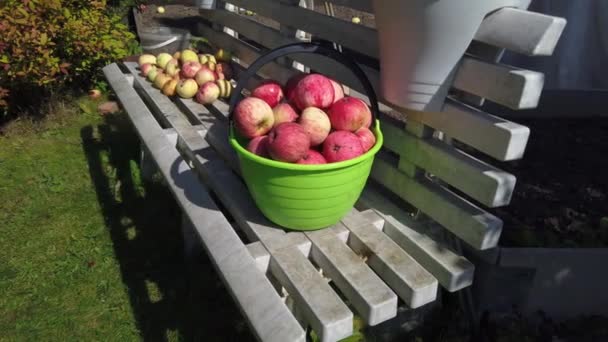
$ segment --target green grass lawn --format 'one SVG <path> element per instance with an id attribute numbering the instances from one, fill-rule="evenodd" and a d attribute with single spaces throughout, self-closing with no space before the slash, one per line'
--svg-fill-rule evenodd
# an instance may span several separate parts
<path id="1" fill-rule="evenodd" d="M 91 110 L 83 111 L 74 104 L 59 107 L 42 123 L 17 122 L 10 126 L 0 140 L 0 341 L 67 340 L 89 341 L 172 340 L 246 341 L 251 339 L 247 326 L 207 260 L 203 257 L 188 266 L 183 262 L 179 211 L 169 193 L 159 184 L 140 180 L 137 161 L 139 150 L 138 141 L 123 113 L 102 117 Z"/>

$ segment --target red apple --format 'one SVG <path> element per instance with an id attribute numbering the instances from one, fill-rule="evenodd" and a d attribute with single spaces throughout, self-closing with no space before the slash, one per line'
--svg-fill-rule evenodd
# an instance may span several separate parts
<path id="1" fill-rule="evenodd" d="M 329 119 L 326 113 L 319 109 L 314 107 L 308 107 L 302 111 L 299 121 L 300 124 L 309 135 L 311 140 L 311 146 L 316 146 L 321 144 L 325 139 L 328 135 L 331 129 L 331 124 Z"/>
<path id="2" fill-rule="evenodd" d="M 360 127 L 355 133 L 360 139 L 364 152 L 366 152 L 373 147 L 376 142 L 376 140 L 375 136 L 371 130 L 370 130 L 366 127 Z"/>
<path id="3" fill-rule="evenodd" d="M 334 89 L 334 98 L 333 103 L 334 103 L 341 99 L 345 97 L 343 86 L 339 83 L 331 79 L 330 80 Z"/>
<path id="4" fill-rule="evenodd" d="M 286 122 L 293 122 L 297 120 L 298 115 L 291 105 L 287 103 L 280 103 L 273 108 L 274 118 L 275 119 L 274 124 L 276 126 L 281 123 Z"/>
<path id="5" fill-rule="evenodd" d="M 266 158 L 270 158 L 270 156 L 268 152 L 268 136 L 266 135 L 262 135 L 264 136 L 259 136 L 252 139 L 248 144 L 246 149 L 251 152 L 259 156 L 265 157 Z"/>
<path id="6" fill-rule="evenodd" d="M 329 163 L 343 161 L 352 159 L 364 153 L 360 138 L 352 132 L 339 130 L 330 133 L 323 143 L 323 155 Z"/>
<path id="7" fill-rule="evenodd" d="M 344 98 L 336 102 L 329 108 L 328 113 L 332 127 L 336 130 L 345 130 L 353 132 L 363 126 L 369 121 L 371 122 L 371 112 L 366 103 L 359 99 L 354 97 L 344 97 Z"/>
<path id="8" fill-rule="evenodd" d="M 285 96 L 288 101 L 293 105 L 295 105 L 295 96 L 296 92 L 295 91 L 296 87 L 300 80 L 302 80 L 308 74 L 302 73 L 293 76 L 288 80 L 285 86 Z"/>
<path id="9" fill-rule="evenodd" d="M 296 164 L 326 164 L 327 162 L 323 156 L 322 154 L 315 150 L 310 149 L 305 155 L 302 159 L 298 160 Z"/>
<path id="10" fill-rule="evenodd" d="M 251 96 L 262 99 L 272 107 L 276 106 L 283 98 L 284 96 L 281 86 L 279 83 L 273 80 L 266 80 L 261 83 L 252 91 Z"/>
<path id="11" fill-rule="evenodd" d="M 252 138 L 266 134 L 273 126 L 274 122 L 274 117 L 272 109 L 267 103 L 260 99 L 253 97 L 248 97 L 238 103 L 234 111 L 234 120 L 236 129 L 245 137 Z"/>
<path id="12" fill-rule="evenodd" d="M 199 86 L 211 81 L 215 81 L 216 80 L 215 73 L 207 67 L 205 66 L 201 66 L 201 67 L 196 73 L 194 77 L 195 80 Z"/>
<path id="13" fill-rule="evenodd" d="M 194 61 L 191 61 L 184 63 L 181 70 L 181 73 L 184 78 L 194 78 L 197 73 L 202 67 L 203 66 L 199 63 Z"/>
<path id="14" fill-rule="evenodd" d="M 275 160 L 294 163 L 303 158 L 306 154 L 310 147 L 310 140 L 309 136 L 303 128 L 299 124 L 291 122 L 286 123 L 282 123 L 271 130 L 268 136 L 268 148 L 270 156 Z"/>
<path id="15" fill-rule="evenodd" d="M 196 101 L 202 104 L 210 104 L 218 99 L 220 93 L 220 89 L 216 83 L 212 81 L 210 81 L 203 84 L 199 89 L 196 95 Z"/>
<path id="16" fill-rule="evenodd" d="M 334 102 L 334 88 L 330 80 L 325 76 L 318 74 L 310 74 L 301 79 L 297 84 L 295 90 L 295 102 L 297 107 L 301 110 L 303 110 L 308 107 L 315 107 L 323 109 L 328 107 Z"/>

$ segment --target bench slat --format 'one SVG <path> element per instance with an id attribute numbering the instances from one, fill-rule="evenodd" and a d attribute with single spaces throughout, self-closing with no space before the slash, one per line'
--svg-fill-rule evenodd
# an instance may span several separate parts
<path id="1" fill-rule="evenodd" d="M 400 197 L 416 207 L 467 243 L 477 249 L 481 250 L 496 247 L 502 228 L 502 221 L 498 218 L 442 187 L 423 177 L 412 179 L 392 166 L 381 157 L 376 157 L 372 171 L 372 178 L 392 191 Z"/>
<path id="2" fill-rule="evenodd" d="M 462 191 L 476 200 L 490 207 L 496 207 L 508 204 L 514 189 L 516 180 L 514 176 L 496 168 L 434 138 L 420 139 L 388 122 L 384 122 L 382 128 L 384 135 L 384 146 L 400 155 L 401 159 L 405 159 L 425 170 L 435 175 L 439 178 Z"/>
<path id="3" fill-rule="evenodd" d="M 530 132 L 528 127 L 497 117 L 450 99 L 446 103 L 442 112 L 429 112 L 421 113 L 412 111 L 407 113 L 408 119 L 416 120 L 440 131 L 492 157 L 502 161 L 516 160 L 522 158 L 525 150 Z"/>
<path id="4" fill-rule="evenodd" d="M 457 291 L 472 284 L 474 273 L 474 265 L 465 258 L 457 254 L 442 242 L 443 229 L 437 225 L 429 222 L 418 222 L 406 215 L 404 211 L 393 204 L 372 187 L 367 186 L 359 200 L 359 205 L 364 209 L 374 209 L 385 221 L 383 232 L 390 237 L 413 257 L 428 271 L 435 277 L 444 288 L 451 292 Z"/>
<path id="5" fill-rule="evenodd" d="M 476 40 L 492 45 L 508 49 L 514 52 L 535 56 L 547 56 L 552 55 L 566 24 L 566 20 L 561 18 L 534 12 L 513 8 L 502 8 L 486 17 L 480 26 L 475 36 Z"/>
<path id="6" fill-rule="evenodd" d="M 326 275 L 331 278 L 336 285 L 358 311 L 367 323 L 372 326 L 383 322 L 396 316 L 397 310 L 397 296 L 346 244 L 337 237 L 342 230 L 348 235 L 348 231 L 341 223 L 331 228 L 305 233 L 312 243 L 311 257 L 323 270 Z"/>
<path id="7" fill-rule="evenodd" d="M 153 157 L 182 209 L 194 225 L 211 259 L 221 274 L 227 287 L 245 314 L 258 338 L 265 341 L 305 341 L 305 332 L 287 309 L 266 277 L 257 269 L 254 261 L 232 227 L 210 197 L 205 188 L 200 184 L 183 159 L 170 143 L 160 127 L 144 103 L 126 79 L 116 64 L 112 64 L 103 69 L 105 76 L 128 114 L 143 142 Z"/>
<path id="8" fill-rule="evenodd" d="M 354 214 L 350 214 L 343 218 L 342 222 L 351 233 L 348 240 L 348 244 L 355 252 L 366 257 L 368 265 L 373 268 L 410 308 L 416 308 L 433 301 L 436 299 L 438 283 L 435 278 L 404 250 L 373 225 L 383 221 L 374 211 L 368 211 Z"/>
<path id="9" fill-rule="evenodd" d="M 475 95 L 480 96 L 494 102 L 516 110 L 534 108 L 537 106 L 544 84 L 544 75 L 541 73 L 512 67 L 505 65 L 484 62 L 473 58 L 463 58 L 459 66 L 453 83 L 453 87 Z"/>

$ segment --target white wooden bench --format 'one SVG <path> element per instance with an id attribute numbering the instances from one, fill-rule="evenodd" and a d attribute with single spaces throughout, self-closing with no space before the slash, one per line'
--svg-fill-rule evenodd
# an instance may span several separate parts
<path id="1" fill-rule="evenodd" d="M 353 334 L 353 313 L 361 316 L 368 325 L 375 325 L 395 317 L 399 304 L 415 309 L 436 300 L 438 285 L 452 293 L 472 285 L 475 266 L 462 256 L 460 241 L 471 250 L 486 251 L 497 246 L 503 222 L 485 209 L 508 205 L 515 185 L 514 176 L 472 156 L 450 143 L 453 139 L 494 159 L 505 161 L 522 158 L 530 132 L 528 128 L 475 109 L 485 99 L 514 108 L 534 107 L 542 88 L 542 74 L 497 64 L 501 48 L 532 54 L 551 51 L 559 36 L 543 34 L 564 23 L 557 19 L 516 9 L 504 9 L 490 15 L 482 24 L 467 56 L 460 60 L 450 84 L 455 90 L 443 103 L 441 112 L 397 111 L 383 104 L 382 128 L 385 136 L 384 152 L 376 159 L 369 183 L 355 208 L 339 224 L 327 229 L 307 233 L 287 232 L 269 222 L 256 207 L 240 177 L 235 153 L 229 145 L 227 135 L 227 103 L 217 101 L 213 106 L 203 106 L 189 100 L 167 98 L 140 76 L 135 63 L 113 64 L 104 68 L 105 75 L 141 138 L 145 161 L 158 169 L 183 210 L 185 229 L 193 229 L 257 338 L 264 341 L 305 341 L 307 327 L 311 327 L 323 341 L 335 341 Z M 281 29 L 271 28 L 228 10 L 201 10 L 201 16 L 215 25 L 201 21 L 194 34 L 232 52 L 244 68 L 264 52 L 239 38 L 239 33 L 263 47 L 270 48 L 296 41 L 295 30 L 299 28 L 368 55 L 369 49 L 360 50 L 351 32 L 363 34 L 369 39 L 375 39 L 373 30 L 298 7 L 298 1 L 238 1 L 232 3 L 278 21 Z M 351 95 L 357 94 L 358 84 L 347 72 L 328 61 L 303 55 L 293 59 L 306 66 L 329 75 L 351 87 Z M 262 69 L 261 75 L 284 81 L 297 70 L 283 60 Z M 367 0 L 335 1 L 335 3 L 364 10 L 371 9 Z M 520 21 L 529 25 L 528 35 L 519 34 L 510 24 Z M 378 85 L 378 71 L 364 66 L 373 84 Z M 425 215 L 414 216 L 405 201 Z M 234 228 L 243 231 L 247 241 L 242 241 Z"/>

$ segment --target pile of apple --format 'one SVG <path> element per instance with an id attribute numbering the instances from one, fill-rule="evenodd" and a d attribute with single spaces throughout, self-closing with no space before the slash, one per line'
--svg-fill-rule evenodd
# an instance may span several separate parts
<path id="1" fill-rule="evenodd" d="M 367 152 L 376 142 L 375 136 L 369 128 L 372 122 L 371 111 L 365 102 L 355 97 L 345 96 L 344 90 L 340 84 L 322 74 L 300 74 L 291 78 L 284 87 L 274 80 L 266 80 L 253 89 L 250 96 L 240 101 L 235 108 L 233 115 L 235 127 L 240 134 L 249 139 L 246 149 L 259 156 L 283 162 L 303 164 L 321 164 L 339 162 L 355 158 Z"/>
<path id="2" fill-rule="evenodd" d="M 204 104 L 210 104 L 219 98 L 228 98 L 231 94 L 233 85 L 230 81 L 233 74 L 230 64 L 231 57 L 229 52 L 221 49 L 214 54 L 199 54 L 193 50 L 187 48 L 172 55 L 168 53 L 161 53 L 157 56 L 146 54 L 141 55 L 138 60 L 142 76 L 146 77 L 157 88 L 161 90 L 164 95 L 171 96 L 177 95 L 187 99 L 194 98 L 198 102 Z"/>

